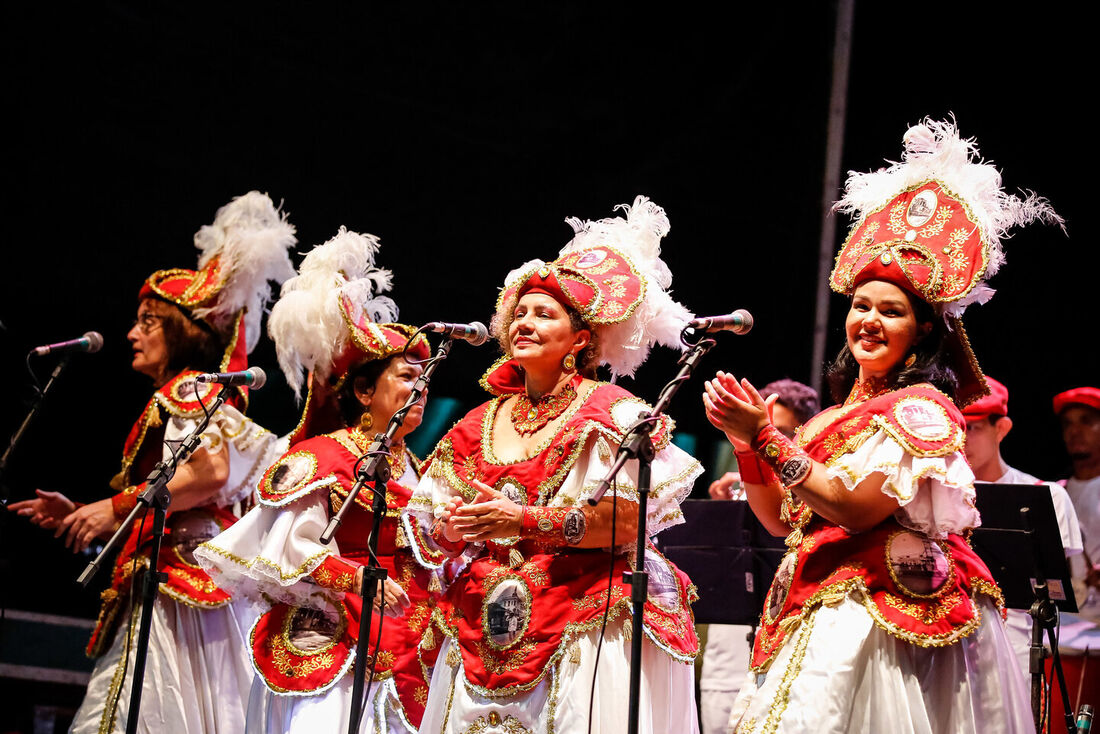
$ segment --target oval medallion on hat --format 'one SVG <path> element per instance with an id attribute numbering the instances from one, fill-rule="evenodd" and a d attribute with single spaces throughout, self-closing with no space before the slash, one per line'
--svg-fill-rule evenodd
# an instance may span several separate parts
<path id="1" fill-rule="evenodd" d="M 886 558 L 890 575 L 901 591 L 918 598 L 934 598 L 952 586 L 948 583 L 954 576 L 954 565 L 945 546 L 935 540 L 911 531 L 901 530 L 891 535 L 886 544 Z"/>
<path id="2" fill-rule="evenodd" d="M 523 578 L 517 574 L 509 573 L 500 576 L 498 581 L 488 588 L 482 607 L 482 626 L 486 639 L 492 647 L 501 650 L 509 648 L 523 637 L 530 621 L 531 611 L 532 593 Z"/>
<path id="3" fill-rule="evenodd" d="M 931 442 L 942 441 L 951 435 L 953 425 L 949 419 L 943 407 L 928 399 L 917 397 L 908 397 L 897 402 L 894 407 L 894 416 L 901 428 L 918 439 Z"/>
<path id="4" fill-rule="evenodd" d="M 608 251 L 601 249 L 593 249 L 585 252 L 576 260 L 574 267 L 582 270 L 591 268 L 596 266 L 603 262 L 608 255 Z"/>
<path id="5" fill-rule="evenodd" d="M 921 227 L 929 221 L 935 213 L 938 203 L 938 198 L 936 192 L 930 189 L 925 189 L 913 197 L 906 211 L 906 222 L 912 227 L 917 228 Z"/>

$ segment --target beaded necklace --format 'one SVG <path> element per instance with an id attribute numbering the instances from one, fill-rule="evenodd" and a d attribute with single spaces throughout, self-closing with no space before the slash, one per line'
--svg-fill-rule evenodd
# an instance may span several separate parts
<path id="1" fill-rule="evenodd" d="M 846 406 L 861 402 L 876 397 L 889 391 L 894 388 L 892 383 L 884 377 L 882 378 L 869 378 L 865 380 L 861 380 L 857 378 L 848 396 L 842 405 Z"/>
<path id="2" fill-rule="evenodd" d="M 584 378 L 578 373 L 560 392 L 543 396 L 533 402 L 526 393 L 518 393 L 510 412 L 510 418 L 514 428 L 521 436 L 527 436 L 535 433 L 563 414 L 577 397 L 576 388 Z"/>

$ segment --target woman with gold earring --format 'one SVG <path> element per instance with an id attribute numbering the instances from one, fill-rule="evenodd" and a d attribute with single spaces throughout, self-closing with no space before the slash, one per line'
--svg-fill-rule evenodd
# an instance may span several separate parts
<path id="1" fill-rule="evenodd" d="M 416 555 L 429 568 L 461 553 L 469 562 L 451 585 L 429 640 L 439 655 L 422 724 L 424 731 L 454 733 L 471 731 L 582 732 L 588 728 L 591 701 L 594 732 L 624 731 L 628 705 L 623 689 L 628 678 L 631 634 L 644 635 L 641 732 L 697 732 L 692 661 L 698 649 L 689 606 L 693 593 L 687 578 L 651 547 L 640 560 L 633 556 L 638 518 L 636 470 L 632 465 L 594 508 L 586 503 L 610 468 L 616 447 L 647 405 L 622 388 L 597 380 L 596 367 L 607 363 L 615 374 L 633 374 L 656 341 L 673 346 L 690 315 L 666 293 L 671 277 L 658 252 L 669 223 L 663 209 L 639 196 L 623 217 L 585 222 L 571 219 L 576 235 L 553 262 L 532 261 L 507 276 L 492 325 L 505 354 L 481 381 L 495 397 L 463 418 L 440 442 L 408 508 Z M 656 454 L 646 525 L 648 536 L 682 520 L 679 506 L 702 467 L 670 442 L 672 423 L 664 417 L 652 427 Z M 643 630 L 632 630 L 625 571 L 642 564 L 651 576 Z"/>
<path id="2" fill-rule="evenodd" d="M 415 329 L 395 322 L 397 305 L 377 291 L 389 289 L 391 274 L 374 266 L 377 238 L 343 230 L 308 254 L 271 313 L 269 329 L 289 384 L 298 391 L 308 370 L 310 386 L 301 422 L 291 436 L 289 451 L 269 468 L 259 484 L 260 505 L 231 530 L 204 544 L 195 554 L 216 580 L 271 602 L 251 631 L 251 657 L 257 673 L 248 702 L 247 733 L 347 731 L 352 689 L 351 670 L 363 608 L 359 593 L 373 519 L 369 486 L 360 493 L 329 546 L 318 537 L 348 497 L 359 459 L 406 401 L 423 369 L 415 361 L 429 357 L 425 339 L 408 342 Z M 434 661 L 416 650 L 434 605 L 432 589 L 440 590 L 438 575 L 417 566 L 399 524 L 399 513 L 419 479 L 419 462 L 406 451 L 403 440 L 423 419 L 424 399 L 412 407 L 394 437 L 390 456 L 391 479 L 385 487 L 387 508 L 378 539 L 377 562 L 389 572 L 375 599 L 369 648 L 375 675 L 360 723 L 360 731 L 415 732 L 428 694 L 425 672 Z"/>

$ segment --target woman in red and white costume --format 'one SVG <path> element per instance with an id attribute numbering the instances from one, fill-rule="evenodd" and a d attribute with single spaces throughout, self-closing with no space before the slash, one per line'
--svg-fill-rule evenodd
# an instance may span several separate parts
<path id="1" fill-rule="evenodd" d="M 1002 623 L 1003 600 L 986 567 L 963 537 L 981 522 L 974 505 L 973 474 L 964 457 L 965 423 L 958 409 L 987 391 L 959 318 L 967 303 L 987 300 L 992 291 L 982 282 L 1002 263 L 999 239 L 1010 226 L 1041 218 L 1060 222 L 1045 201 L 1032 195 L 1023 200 L 1003 193 L 996 168 L 978 161 L 973 141 L 961 140 L 953 123 L 926 121 L 907 131 L 903 162 L 871 174 L 851 174 L 840 209 L 862 215 L 843 246 L 830 280 L 833 289 L 852 297 L 846 323 L 847 342 L 828 374 L 836 405 L 805 423 L 795 441 L 782 436 L 770 422 L 770 404 L 746 381 L 721 372 L 707 384 L 704 400 L 710 420 L 725 432 L 737 452 L 749 501 L 758 518 L 776 535 L 787 535 L 787 550 L 768 595 L 750 663 L 756 679 L 743 688 L 730 718 L 735 732 L 1032 732 L 1028 694 Z"/>
<path id="2" fill-rule="evenodd" d="M 199 270 L 173 269 L 154 272 L 141 287 L 136 321 L 128 336 L 134 351 L 133 369 L 153 379 L 156 391 L 125 441 L 121 471 L 110 483 L 118 494 L 77 508 L 60 494 L 51 493 L 12 509 L 29 510 L 33 521 L 56 528 L 76 552 L 96 539 L 110 536 L 135 505 L 150 471 L 196 429 L 219 392 L 229 393 L 202 435 L 202 444 L 167 484 L 172 496 L 158 568 L 165 575 L 153 614 L 138 731 L 153 734 L 170 731 L 186 734 L 235 734 L 244 730 L 244 702 L 253 676 L 246 656 L 241 653 L 247 607 L 211 581 L 191 555 L 197 545 L 235 522 L 241 503 L 249 504 L 256 481 L 276 455 L 276 437 L 244 416 L 248 388 L 195 383 L 193 378 L 202 372 L 243 370 L 260 334 L 260 318 L 270 295 L 270 280 L 280 283 L 294 273 L 287 252 L 295 243 L 294 230 L 267 195 L 252 191 L 219 208 L 213 223 L 202 227 L 193 238 L 200 251 Z M 76 713 L 71 730 L 75 734 L 126 730 L 141 596 L 132 574 L 134 567 L 143 575 L 148 558 L 152 518 L 148 516 L 139 539 L 140 519 L 136 522 L 116 560 L 87 653 L 97 659 L 84 701 Z"/>
<path id="3" fill-rule="evenodd" d="M 341 229 L 335 237 L 306 255 L 297 277 L 287 282 L 268 322 L 289 385 L 299 392 L 307 369 L 311 383 L 302 420 L 291 436 L 289 450 L 268 469 L 259 484 L 259 505 L 240 522 L 196 551 L 201 563 L 220 584 L 262 601 L 265 611 L 251 629 L 248 652 L 257 673 L 249 698 L 246 730 L 251 733 L 346 731 L 351 704 L 353 662 L 362 611 L 361 568 L 366 564 L 372 519 L 370 489 L 364 488 L 329 546 L 318 540 L 332 515 L 341 507 L 355 482 L 356 463 L 406 400 L 423 369 L 402 357 L 413 328 L 396 323 L 397 306 L 379 292 L 390 288 L 391 274 L 374 266 L 378 239 Z M 432 611 L 439 577 L 415 563 L 399 525 L 399 514 L 420 478 L 419 463 L 405 448 L 404 439 L 423 420 L 423 400 L 412 407 L 394 438 L 377 558 L 388 573 L 371 618 L 370 654 L 375 660 L 375 676 L 360 724 L 363 732 L 416 732 L 427 695 L 427 671 L 435 658 L 416 649 Z M 421 336 L 406 351 L 410 358 L 427 359 L 427 343 Z"/>
<path id="4" fill-rule="evenodd" d="M 639 196 L 623 217 L 588 223 L 569 219 L 577 234 L 553 262 L 532 261 L 508 275 L 492 325 L 506 354 L 484 377 L 481 384 L 496 397 L 468 414 L 440 441 L 410 504 L 406 524 L 422 563 L 435 568 L 460 552 L 469 563 L 453 583 L 421 648 L 439 648 L 422 731 L 584 732 L 589 724 L 590 687 L 596 674 L 592 732 L 625 729 L 630 640 L 629 588 L 621 577 L 634 563 L 637 518 L 636 467 L 621 472 L 617 483 L 594 509 L 585 502 L 611 467 L 618 444 L 646 405 L 626 390 L 595 379 L 596 366 L 608 363 L 615 374 L 633 374 L 656 340 L 673 347 L 690 314 L 666 294 L 672 276 L 659 258 L 660 241 L 670 226 L 662 208 Z M 694 592 L 686 577 L 652 548 L 643 560 L 651 580 L 645 618 L 643 660 L 640 732 L 697 732 L 692 664 L 698 648 L 689 606 Z M 695 460 L 670 443 L 671 421 L 664 417 L 652 433 L 657 450 L 645 529 L 650 536 L 683 519 L 678 507 L 702 469 Z M 601 638 L 601 619 L 610 598 L 610 620 Z"/>

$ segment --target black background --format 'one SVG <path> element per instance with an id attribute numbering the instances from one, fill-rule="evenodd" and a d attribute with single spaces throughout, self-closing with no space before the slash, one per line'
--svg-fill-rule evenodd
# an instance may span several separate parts
<path id="1" fill-rule="evenodd" d="M 382 237 L 380 264 L 393 270 L 403 322 L 487 320 L 506 272 L 530 258 L 552 259 L 571 234 L 563 217 L 598 218 L 642 192 L 666 208 L 673 226 L 664 248 L 677 297 L 700 315 L 749 308 L 757 321 L 748 337 L 725 336 L 670 411 L 708 459 L 719 435 L 705 423 L 699 399 L 702 379 L 720 367 L 763 383 L 782 375 L 809 381 L 810 364 L 834 19 L 831 3 L 726 5 L 553 4 L 90 3 L 77 8 L 6 6 L 3 28 L 5 178 L 0 350 L 3 437 L 21 421 L 29 393 L 24 357 L 29 348 L 96 329 L 108 339 L 100 355 L 76 357 L 13 462 L 9 486 L 15 500 L 42 486 L 88 501 L 104 497 L 127 431 L 151 392 L 149 382 L 131 372 L 126 339 L 141 281 L 156 268 L 196 266 L 191 235 L 233 196 L 257 188 L 284 202 L 304 251 L 330 237 L 341 224 Z M 1004 171 L 1006 188 L 1042 192 L 1066 219 L 1070 233 L 1035 225 L 1006 242 L 1007 265 L 993 281 L 998 296 L 967 313 L 969 335 L 985 370 L 1008 385 L 1016 427 L 1003 449 L 1010 463 L 1049 479 L 1069 472 L 1049 398 L 1060 389 L 1097 382 L 1093 307 L 1098 259 L 1090 231 L 1094 123 L 1084 108 L 1095 92 L 1095 43 L 1081 15 L 1046 4 L 1014 16 L 1003 5 L 864 3 L 856 9 L 843 167 L 866 171 L 900 155 L 902 133 L 922 117 L 956 114 L 961 131 Z M 13 518 L 0 519 L 0 559 L 10 560 L 5 605 L 93 615 L 95 594 L 71 583 L 85 561 L 67 556 L 47 534 Z M 474 382 L 496 352 L 458 345 L 431 388 L 472 406 L 483 399 Z M 276 383 L 254 394 L 251 415 L 273 431 L 287 432 L 298 419 L 290 391 Z M 662 350 L 626 386 L 651 399 L 674 369 L 674 356 Z M 843 299 L 833 295 L 828 354 L 842 344 Z M 276 379 L 272 347 L 264 342 L 252 358 Z M 54 365 L 49 357 L 34 364 L 43 378 Z"/>

